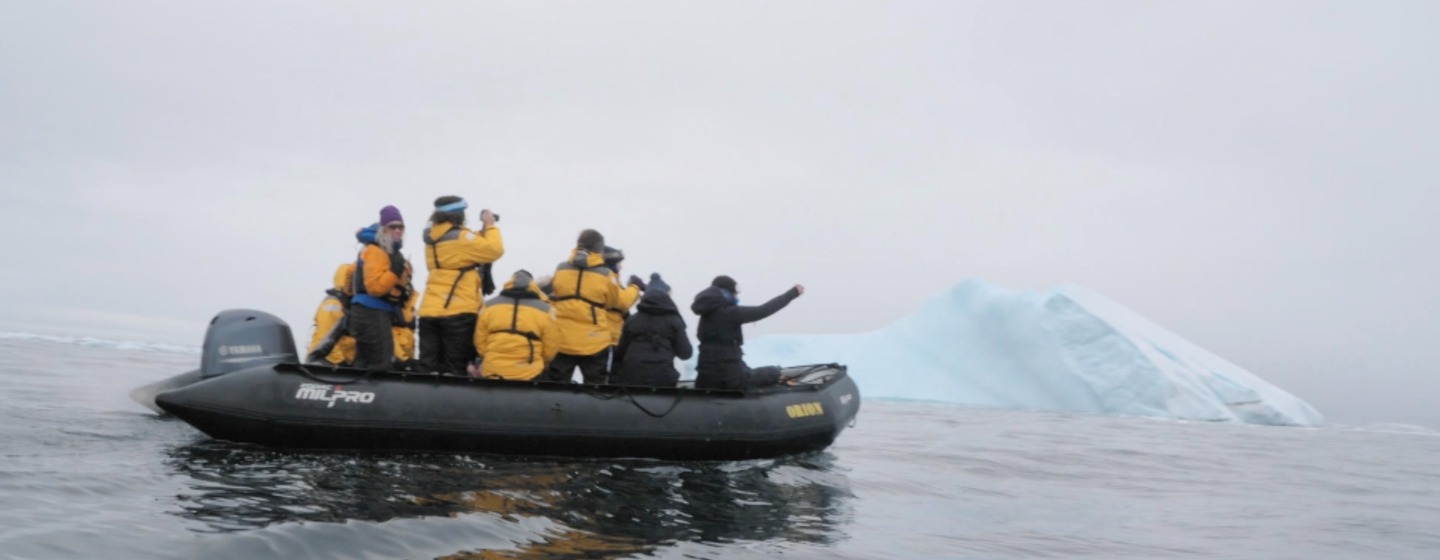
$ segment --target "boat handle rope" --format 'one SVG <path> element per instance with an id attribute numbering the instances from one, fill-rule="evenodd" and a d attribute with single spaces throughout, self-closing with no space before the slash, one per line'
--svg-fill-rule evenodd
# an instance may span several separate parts
<path id="1" fill-rule="evenodd" d="M 666 416 L 676 408 L 683 397 L 683 393 L 679 391 L 675 392 L 675 397 L 671 404 L 663 413 L 657 414 L 647 409 L 635 399 L 633 394 L 626 388 L 624 394 L 628 401 L 638 409 L 650 416 L 656 418 L 662 418 Z"/>
<path id="2" fill-rule="evenodd" d="M 610 400 L 622 397 L 629 401 L 635 407 L 651 417 L 658 418 L 662 418 L 666 416 L 670 413 L 677 407 L 683 396 L 683 392 L 677 391 L 674 400 L 668 408 L 663 412 L 658 414 L 648 409 L 637 401 L 630 389 L 629 386 L 621 385 L 619 390 L 615 392 L 610 396 L 603 396 L 598 394 L 594 391 L 586 391 L 587 396 L 600 400 Z"/>

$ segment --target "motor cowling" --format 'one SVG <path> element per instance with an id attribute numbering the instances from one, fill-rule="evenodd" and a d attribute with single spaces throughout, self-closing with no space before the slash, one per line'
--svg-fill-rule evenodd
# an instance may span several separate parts
<path id="1" fill-rule="evenodd" d="M 262 311 L 242 309 L 220 311 L 211 321 L 205 336 L 202 352 L 201 372 L 203 377 L 210 377 L 248 368 L 279 363 L 294 363 L 299 361 L 298 355 L 290 327 L 278 317 Z"/>

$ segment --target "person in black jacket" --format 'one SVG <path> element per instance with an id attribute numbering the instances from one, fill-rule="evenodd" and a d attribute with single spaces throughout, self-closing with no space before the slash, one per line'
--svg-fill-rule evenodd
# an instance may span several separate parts
<path id="1" fill-rule="evenodd" d="M 777 384 L 780 373 L 779 367 L 768 366 L 751 370 L 743 360 L 743 336 L 741 328 L 742 324 L 759 321 L 779 311 L 804 292 L 804 287 L 798 284 L 786 292 L 759 306 L 738 306 L 738 287 L 732 278 L 723 275 L 715 278 L 711 286 L 698 293 L 690 309 L 701 317 L 698 328 L 699 354 L 695 387 L 705 389 L 745 390 L 752 387 L 760 387 Z"/>
<path id="2" fill-rule="evenodd" d="M 625 320 L 614 356 L 612 383 L 626 385 L 675 387 L 680 375 L 674 366 L 674 358 L 689 359 L 693 354 L 693 348 L 688 338 L 685 323 L 669 293 L 670 289 L 657 272 L 653 273 L 637 308 L 637 312 Z"/>

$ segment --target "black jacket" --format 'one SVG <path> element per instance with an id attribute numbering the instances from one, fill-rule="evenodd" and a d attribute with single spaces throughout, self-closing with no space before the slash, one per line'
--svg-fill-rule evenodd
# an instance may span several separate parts
<path id="1" fill-rule="evenodd" d="M 680 373 L 674 369 L 674 358 L 689 359 L 694 353 L 686 331 L 686 325 L 668 291 L 652 286 L 645 293 L 637 306 L 637 312 L 626 319 L 614 356 L 612 383 L 627 385 L 662 386 L 674 387 L 678 381 Z"/>
<path id="2" fill-rule="evenodd" d="M 759 321 L 777 312 L 799 296 L 799 292 L 794 288 L 759 306 L 739 306 L 731 302 L 724 291 L 717 287 L 711 286 L 698 294 L 691 308 L 696 314 L 701 316 L 697 332 L 699 343 L 696 387 L 744 390 L 749 386 L 749 368 L 742 359 L 743 334 L 741 328 L 743 324 Z"/>

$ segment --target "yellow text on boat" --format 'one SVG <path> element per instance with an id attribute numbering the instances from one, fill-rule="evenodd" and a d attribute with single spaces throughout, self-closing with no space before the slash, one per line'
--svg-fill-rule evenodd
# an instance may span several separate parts
<path id="1" fill-rule="evenodd" d="M 810 402 L 791 405 L 786 407 L 787 415 L 791 418 L 799 418 L 813 416 L 823 415 L 824 412 L 820 402 Z"/>

